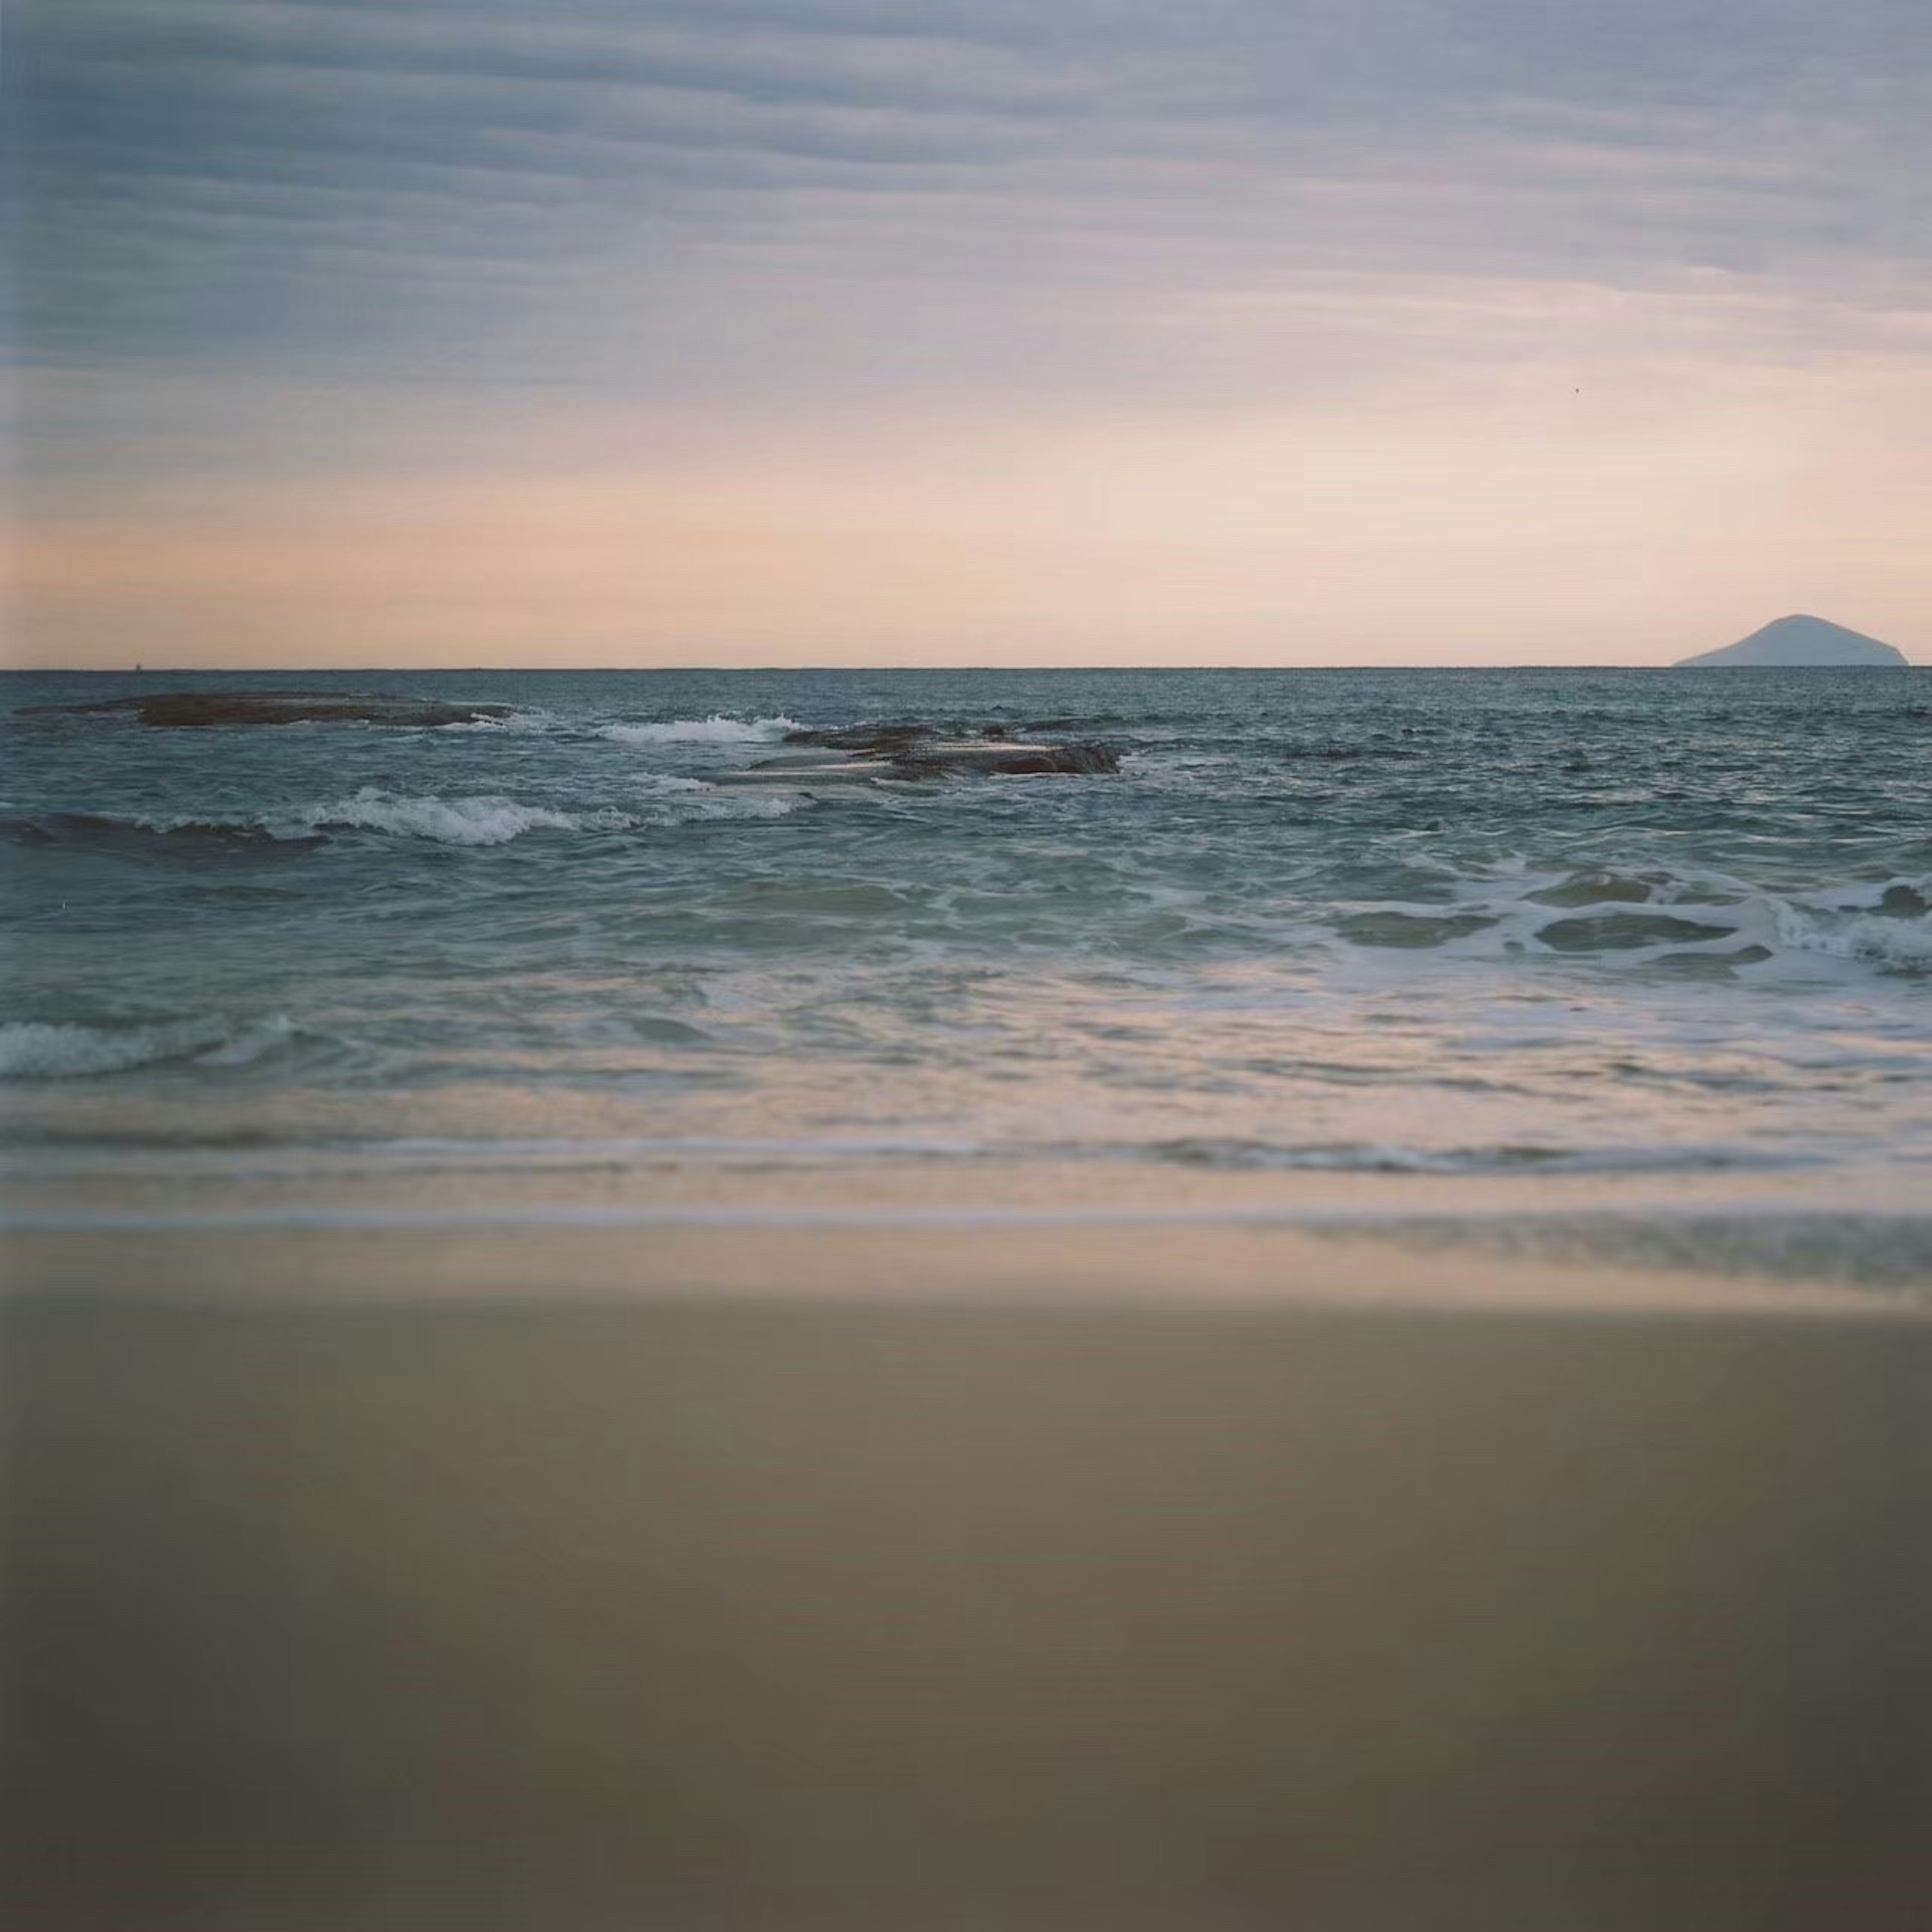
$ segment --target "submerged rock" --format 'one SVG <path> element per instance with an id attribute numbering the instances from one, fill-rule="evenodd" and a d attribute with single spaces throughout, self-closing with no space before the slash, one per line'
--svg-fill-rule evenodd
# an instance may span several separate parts
<path id="1" fill-rule="evenodd" d="M 1644 903 L 1652 897 L 1653 885 L 1642 880 L 1606 872 L 1584 871 L 1563 882 L 1523 896 L 1527 902 L 1564 908 L 1608 903 Z"/>
<path id="2" fill-rule="evenodd" d="M 1102 773 L 1118 770 L 1120 754 L 1116 749 L 1102 745 L 1035 742 L 1012 740 L 982 741 L 922 742 L 895 761 L 902 766 L 919 768 L 920 772 L 958 770 L 1015 775 Z"/>
<path id="3" fill-rule="evenodd" d="M 747 785 L 775 783 L 853 782 L 914 779 L 924 774 L 890 758 L 843 758 L 835 754 L 820 758 L 782 757 L 746 767 L 706 772 L 703 775 L 706 783 L 716 786 Z"/>
<path id="4" fill-rule="evenodd" d="M 939 728 L 926 723 L 904 722 L 832 728 L 798 728 L 786 730 L 782 741 L 788 744 L 835 750 L 892 755 L 919 740 L 938 737 Z"/>
<path id="5" fill-rule="evenodd" d="M 263 692 L 173 692 L 23 707 L 22 715 L 75 715 L 122 712 L 135 714 L 146 726 L 178 728 L 237 725 L 278 725 L 306 722 L 344 723 L 422 728 L 506 718 L 514 707 L 506 704 L 454 703 L 380 693 L 280 691 Z"/>
<path id="6" fill-rule="evenodd" d="M 910 723 L 787 732 L 785 741 L 800 748 L 740 770 L 708 775 L 710 783 L 740 784 L 788 782 L 916 781 L 957 772 L 992 775 L 1089 774 L 1115 772 L 1121 758 L 1118 749 L 1100 744 L 1030 740 L 1012 736 L 1011 727 L 986 726 L 976 736 L 945 737 L 934 724 Z"/>
<path id="7" fill-rule="evenodd" d="M 1544 944 L 1558 951 L 1572 952 L 1630 950 L 1668 942 L 1684 943 L 1714 940 L 1735 936 L 1734 927 L 1682 919 L 1665 913 L 1630 912 L 1583 916 L 1557 920 L 1543 927 L 1538 936 Z"/>

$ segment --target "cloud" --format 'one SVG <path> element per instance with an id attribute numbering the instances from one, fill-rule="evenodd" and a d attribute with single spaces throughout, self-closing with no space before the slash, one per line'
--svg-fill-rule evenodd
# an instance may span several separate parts
<path id="1" fill-rule="evenodd" d="M 1932 142 L 1916 106 L 1932 64 L 1932 26 L 1883 0 L 1826 10 L 1788 0 L 1627 0 L 1615 8 L 1564 0 L 1210 1 L 1184 10 L 1122 0 L 788 4 L 511 6 L 480 0 L 349 5 L 294 0 L 37 0 L 16 33 L 30 213 L 25 335 L 33 352 L 129 362 L 446 364 L 452 346 L 526 370 L 581 350 L 605 379 L 611 314 L 699 313 L 730 301 L 819 305 L 826 291 L 972 290 L 975 328 L 1003 301 L 1024 316 L 1050 304 L 1292 286 L 1299 275 L 1479 273 L 1652 286 L 1697 269 L 1882 306 L 1926 302 L 1925 223 Z M 701 372 L 638 357 L 631 380 L 672 388 Z"/>

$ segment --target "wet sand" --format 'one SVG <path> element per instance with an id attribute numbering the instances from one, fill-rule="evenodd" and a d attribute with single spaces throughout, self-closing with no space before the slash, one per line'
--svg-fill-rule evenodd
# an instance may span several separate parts
<path id="1" fill-rule="evenodd" d="M 8 1258 L 4 1558 L 15 1924 L 69 1932 L 786 1932 L 874 1926 L 916 1932 L 1905 1932 L 1932 1912 L 1932 1327 L 1902 1306 L 1844 1292 L 1427 1254 L 1279 1231 L 500 1230 L 19 1236 Z"/>

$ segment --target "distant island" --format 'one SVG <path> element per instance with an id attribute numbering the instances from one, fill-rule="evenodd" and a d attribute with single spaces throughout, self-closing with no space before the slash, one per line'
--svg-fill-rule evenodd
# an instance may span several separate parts
<path id="1" fill-rule="evenodd" d="M 1905 666 L 1909 662 L 1894 646 L 1811 615 L 1799 614 L 1777 620 L 1736 643 L 1679 661 L 1675 668 L 1698 668 Z"/>

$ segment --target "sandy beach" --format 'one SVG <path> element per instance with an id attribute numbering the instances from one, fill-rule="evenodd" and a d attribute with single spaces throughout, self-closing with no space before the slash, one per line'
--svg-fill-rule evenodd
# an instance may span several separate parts
<path id="1" fill-rule="evenodd" d="M 20 1234 L 8 1260 L 5 1578 L 18 1924 L 52 1932 L 440 1932 L 442 1928 L 772 1932 L 862 1926 L 1060 1932 L 1075 1928 L 1605 1932 L 1904 1932 L 1932 1902 L 1932 1741 L 1924 1632 L 1932 1625 L 1932 1330 L 1907 1304 L 1830 1288 L 1548 1265 L 1272 1228 L 892 1232 L 772 1227 Z"/>

